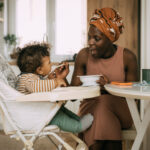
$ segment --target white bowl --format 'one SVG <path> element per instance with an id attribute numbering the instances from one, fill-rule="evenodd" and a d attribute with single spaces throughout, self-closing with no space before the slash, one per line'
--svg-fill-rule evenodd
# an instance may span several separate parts
<path id="1" fill-rule="evenodd" d="M 100 85 L 95 81 L 99 80 L 101 75 L 85 75 L 83 76 L 77 76 L 79 77 L 81 82 L 83 83 L 82 86 L 91 86 Z"/>

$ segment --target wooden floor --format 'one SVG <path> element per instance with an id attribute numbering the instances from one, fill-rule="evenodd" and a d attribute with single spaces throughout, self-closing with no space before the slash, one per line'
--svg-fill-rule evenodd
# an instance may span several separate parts
<path id="1" fill-rule="evenodd" d="M 21 141 L 17 141 L 14 139 L 12 139 L 8 136 L 4 135 L 4 134 L 1 130 L 0 133 L 0 150 L 22 150 L 23 148 L 23 143 Z M 42 137 L 40 138 L 35 142 L 34 146 L 34 150 L 56 150 L 56 148 L 54 144 L 46 137 Z M 64 137 L 67 142 L 72 145 L 73 145 L 73 147 L 75 146 L 75 142 L 71 140 L 67 137 Z"/>
<path id="2" fill-rule="evenodd" d="M 20 141 L 15 140 L 17 139 L 12 139 L 8 136 L 4 135 L 3 131 L 0 131 L 0 150 L 22 150 L 23 148 L 23 143 Z M 34 150 L 57 150 L 55 145 L 46 137 L 42 137 L 40 138 L 35 142 L 34 146 Z M 121 143 L 123 144 L 123 150 L 130 150 L 132 145 L 133 141 L 129 141 L 128 143 L 128 147 L 125 142 Z M 73 140 L 66 136 L 64 137 L 63 137 L 67 143 L 71 144 L 74 148 L 76 143 Z M 57 144 L 59 142 L 57 142 L 53 139 Z M 64 148 L 63 150 L 65 150 Z"/>

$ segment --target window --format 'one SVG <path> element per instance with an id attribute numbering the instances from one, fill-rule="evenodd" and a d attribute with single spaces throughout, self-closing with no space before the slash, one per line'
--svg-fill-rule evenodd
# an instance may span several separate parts
<path id="1" fill-rule="evenodd" d="M 84 47 L 85 42 L 85 38 L 84 36 L 85 32 L 84 30 L 86 26 L 84 23 L 84 21 L 86 18 L 87 17 L 83 15 L 85 14 L 82 4 L 83 3 L 82 1 L 84 0 L 56 0 L 56 4 L 55 8 L 56 8 L 55 14 L 56 18 L 56 33 L 55 37 L 56 45 L 56 54 L 59 55 L 73 55 L 73 54 L 78 52 L 80 49 Z"/>
<path id="2" fill-rule="evenodd" d="M 20 46 L 24 46 L 23 45 L 32 41 L 42 41 L 45 33 L 46 33 L 46 0 L 17 0 L 16 3 L 16 31 L 17 37 L 19 37 Z"/>
<path id="3" fill-rule="evenodd" d="M 48 16 L 48 33 L 47 31 L 49 41 L 52 45 L 51 56 L 51 60 L 54 61 L 61 61 L 65 59 L 72 59 L 72 58 L 74 54 L 79 52 L 79 50 L 86 46 L 87 40 L 87 0 L 51 0 L 51 3 L 48 4 L 49 8 L 47 14 L 52 14 L 52 16 Z"/>
<path id="4" fill-rule="evenodd" d="M 87 0 L 16 0 L 16 34 L 18 38 L 19 36 L 19 46 L 23 46 L 23 45 L 32 41 L 41 41 L 45 40 L 51 44 L 52 45 L 51 54 L 51 60 L 56 62 L 61 61 L 65 59 L 72 59 L 72 56 L 76 53 L 86 45 L 87 38 Z"/>

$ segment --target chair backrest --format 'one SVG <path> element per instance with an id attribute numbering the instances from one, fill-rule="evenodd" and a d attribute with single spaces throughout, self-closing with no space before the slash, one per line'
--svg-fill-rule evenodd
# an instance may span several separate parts
<path id="1" fill-rule="evenodd" d="M 5 111 L 7 111 L 9 115 L 9 116 L 13 121 L 16 126 L 21 130 L 25 132 L 33 131 L 37 131 L 40 128 L 43 121 L 47 120 L 47 116 L 52 112 L 52 109 L 55 105 L 55 103 L 45 102 L 19 102 L 15 101 L 16 97 L 21 96 L 22 94 L 14 89 L 8 85 L 7 85 L 2 81 L 0 79 L 0 100 L 4 107 L 2 111 L 3 113 L 1 114 L 2 118 L 2 123 L 5 133 L 9 134 L 10 132 L 14 131 L 14 130 L 8 121 L 7 116 L 6 118 Z M 50 120 L 52 119 L 51 117 Z M 2 106 L 1 107 L 2 109 Z"/>
<path id="2" fill-rule="evenodd" d="M 27 131 L 34 131 L 38 130 L 43 122 L 44 121 L 46 120 L 47 116 L 51 113 L 52 109 L 55 105 L 54 103 L 46 102 L 19 102 L 15 101 L 16 97 L 23 95 L 23 94 L 14 89 L 16 84 L 17 78 L 9 65 L 3 58 L 3 57 L 0 56 L 0 75 L 1 73 L 0 80 L 0 100 L 1 104 L 0 106 L 2 110 L 2 115 L 1 113 L 2 119 L 2 123 L 5 133 L 8 133 L 14 131 L 14 130 L 8 121 L 8 119 L 5 114 L 6 111 L 13 122 L 20 130 Z"/>
<path id="3" fill-rule="evenodd" d="M 16 88 L 16 85 L 17 77 L 8 63 L 3 57 L 4 56 L 0 55 L 0 79 L 2 79 L 5 83 L 10 85 L 11 87 Z"/>

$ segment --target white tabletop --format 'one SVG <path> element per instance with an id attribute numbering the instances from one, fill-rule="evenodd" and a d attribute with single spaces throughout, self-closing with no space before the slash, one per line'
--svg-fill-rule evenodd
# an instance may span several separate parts
<path id="1" fill-rule="evenodd" d="M 150 100 L 150 86 L 140 86 L 139 83 L 137 87 L 134 83 L 133 86 L 120 86 L 118 85 L 106 84 L 105 87 L 108 92 L 114 95 L 124 97 L 126 98 L 129 108 L 137 133 L 133 144 L 131 150 L 139 150 L 145 134 L 149 124 L 150 120 L 150 105 L 148 105 L 144 112 L 142 119 L 138 110 L 138 109 L 137 105 L 135 101 L 135 99 Z"/>
<path id="2" fill-rule="evenodd" d="M 108 84 L 106 84 L 105 87 L 108 92 L 114 95 L 115 95 L 128 98 L 135 98 L 139 99 L 150 100 L 150 86 L 123 86 Z"/>
<path id="3" fill-rule="evenodd" d="M 71 86 L 73 87 L 69 86 L 71 87 L 60 87 L 53 90 L 49 92 L 32 93 L 27 95 L 24 95 L 16 98 L 18 99 L 15 100 L 20 101 L 52 101 L 52 102 L 56 101 L 60 101 L 76 99 L 82 99 L 96 97 L 100 95 L 100 87 L 98 86 L 90 86 L 86 87 L 80 86 Z"/>

